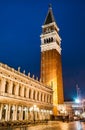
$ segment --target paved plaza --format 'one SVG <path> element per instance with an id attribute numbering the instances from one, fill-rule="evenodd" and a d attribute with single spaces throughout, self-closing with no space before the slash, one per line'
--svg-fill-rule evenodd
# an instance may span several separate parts
<path id="1" fill-rule="evenodd" d="M 26 127 L 14 128 L 10 128 L 2 129 L 4 128 L 0 129 L 1 130 L 85 130 L 85 122 L 76 121 L 72 122 L 67 122 L 69 123 L 65 122 L 61 122 L 55 121 L 57 122 L 51 122 L 47 124 L 37 125 L 30 126 Z"/>

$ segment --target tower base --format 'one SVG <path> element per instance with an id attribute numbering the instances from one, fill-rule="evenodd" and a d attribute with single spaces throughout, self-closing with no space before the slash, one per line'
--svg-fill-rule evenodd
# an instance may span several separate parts
<path id="1" fill-rule="evenodd" d="M 56 116 L 58 115 L 58 110 L 56 106 L 53 106 L 53 115 Z"/>

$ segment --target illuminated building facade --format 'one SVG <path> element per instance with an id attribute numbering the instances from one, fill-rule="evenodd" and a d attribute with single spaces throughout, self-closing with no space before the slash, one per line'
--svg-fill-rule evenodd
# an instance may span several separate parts
<path id="1" fill-rule="evenodd" d="M 52 10 L 52 8 L 50 5 L 48 12 L 48 13 L 43 26 L 42 27 L 42 33 L 40 37 L 41 37 L 41 79 L 43 83 L 44 84 L 50 87 L 52 87 L 53 91 L 53 111 L 54 115 L 57 115 L 57 105 L 59 104 L 63 104 L 63 99 L 64 101 L 63 94 L 63 89 L 62 72 L 61 55 L 61 39 L 58 33 L 59 31 L 59 29 L 55 21 Z"/>
<path id="2" fill-rule="evenodd" d="M 8 66 L 4 64 L 0 63 L 0 121 L 19 120 L 41 120 L 50 119 L 50 115 L 52 114 L 52 89 L 49 88 L 45 86 L 39 81 L 34 79 L 34 75 L 31 79 L 30 74 L 29 72 L 27 77 L 25 74 L 26 73 L 21 73 L 19 68 L 17 72 L 15 69 L 11 68 Z"/>

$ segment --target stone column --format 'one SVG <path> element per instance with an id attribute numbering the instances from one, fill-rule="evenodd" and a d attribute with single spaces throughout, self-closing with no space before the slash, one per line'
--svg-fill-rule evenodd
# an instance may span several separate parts
<path id="1" fill-rule="evenodd" d="M 50 118 L 50 111 L 48 111 L 48 121 Z"/>
<path id="2" fill-rule="evenodd" d="M 44 93 L 42 93 L 42 101 L 44 101 Z"/>
<path id="3" fill-rule="evenodd" d="M 21 120 L 21 107 L 19 105 L 18 110 L 18 119 Z"/>
<path id="4" fill-rule="evenodd" d="M 29 88 L 27 88 L 28 93 L 27 94 L 29 99 Z"/>
<path id="5" fill-rule="evenodd" d="M 43 120 L 47 119 L 46 118 L 45 116 L 46 112 L 45 109 L 43 112 Z"/>
<path id="6" fill-rule="evenodd" d="M 41 92 L 39 92 L 39 101 L 41 101 Z"/>
<path id="7" fill-rule="evenodd" d="M 9 103 L 8 108 L 8 122 L 10 119 L 10 109 L 11 107 Z"/>
<path id="8" fill-rule="evenodd" d="M 26 108 L 25 115 L 25 120 L 28 120 L 28 108 Z"/>
<path id="9" fill-rule="evenodd" d="M 17 105 L 15 105 L 15 115 L 14 120 L 17 120 Z"/>
<path id="10" fill-rule="evenodd" d="M 16 84 L 15 91 L 15 95 L 19 95 L 19 84 Z"/>
<path id="11" fill-rule="evenodd" d="M 41 111 L 39 109 L 38 116 L 38 120 L 41 120 Z"/>
<path id="12" fill-rule="evenodd" d="M 2 116 L 3 104 L 1 104 L 0 107 L 0 122 L 2 120 Z"/>
<path id="13" fill-rule="evenodd" d="M 21 96 L 24 97 L 24 86 L 21 86 Z"/>
<path id="14" fill-rule="evenodd" d="M 34 119 L 34 115 L 33 111 L 30 111 L 29 116 L 29 118 L 32 122 Z"/>
<path id="15" fill-rule="evenodd" d="M 41 113 L 42 117 L 42 120 L 44 120 L 44 112 Z"/>
<path id="16" fill-rule="evenodd" d="M 45 97 L 45 101 L 47 104 L 47 93 Z"/>
<path id="17" fill-rule="evenodd" d="M 3 77 L 2 82 L 1 90 L 4 94 L 5 90 L 5 85 L 6 81 Z"/>
<path id="18" fill-rule="evenodd" d="M 6 105 L 5 108 L 6 112 L 5 113 L 5 121 L 9 120 L 8 119 L 8 105 Z"/>
<path id="19" fill-rule="evenodd" d="M 34 119 L 37 120 L 37 113 L 38 112 L 34 111 Z"/>
<path id="20" fill-rule="evenodd" d="M 30 120 L 31 117 L 29 107 L 28 110 L 28 119 Z"/>
<path id="21" fill-rule="evenodd" d="M 1 77 L 0 86 L 0 94 L 2 91 L 2 87 L 3 79 Z"/>

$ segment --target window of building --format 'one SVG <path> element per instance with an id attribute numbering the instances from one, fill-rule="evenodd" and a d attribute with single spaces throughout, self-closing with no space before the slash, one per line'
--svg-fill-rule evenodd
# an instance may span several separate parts
<path id="1" fill-rule="evenodd" d="M 9 85 L 8 81 L 6 81 L 5 88 L 5 93 L 9 92 L 8 91 L 8 85 Z"/>
<path id="2" fill-rule="evenodd" d="M 46 43 L 46 39 L 44 39 L 44 43 Z"/>
<path id="3" fill-rule="evenodd" d="M 13 120 L 13 106 L 11 106 L 10 109 L 10 119 Z"/>
<path id="4" fill-rule="evenodd" d="M 51 40 L 49 37 L 49 42 L 50 44 Z"/>
<path id="5" fill-rule="evenodd" d="M 53 37 L 51 37 L 51 42 L 53 42 Z"/>
<path id="6" fill-rule="evenodd" d="M 26 88 L 24 88 L 24 97 L 26 97 Z"/>
<path id="7" fill-rule="evenodd" d="M 49 43 L 49 40 L 47 38 L 47 43 Z"/>
<path id="8" fill-rule="evenodd" d="M 12 92 L 13 96 L 15 93 L 15 84 L 13 82 Z"/>
<path id="9" fill-rule="evenodd" d="M 3 105 L 2 112 L 2 119 L 5 120 L 6 112 L 6 105 Z"/>
<path id="10" fill-rule="evenodd" d="M 34 89 L 33 96 L 34 101 L 35 99 L 35 91 Z"/>
<path id="11" fill-rule="evenodd" d="M 29 98 L 31 98 L 31 89 L 29 89 Z"/>

